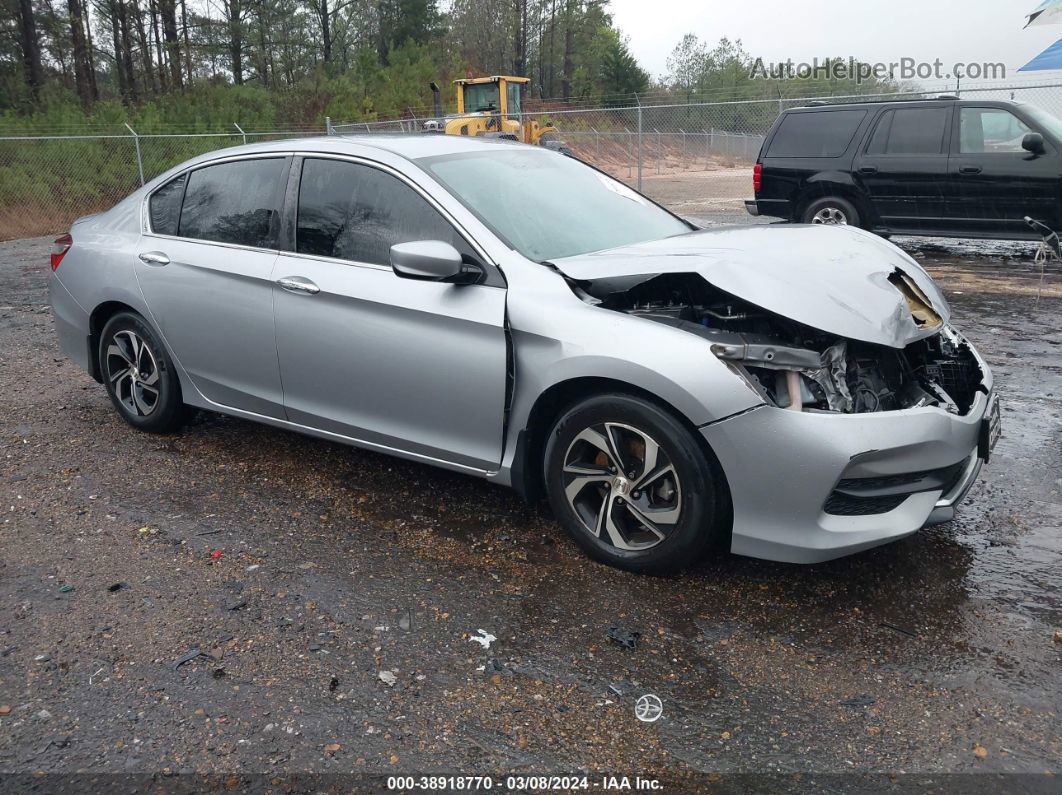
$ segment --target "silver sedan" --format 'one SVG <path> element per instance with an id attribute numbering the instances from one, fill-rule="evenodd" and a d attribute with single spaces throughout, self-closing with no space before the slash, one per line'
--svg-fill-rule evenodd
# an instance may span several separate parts
<path id="1" fill-rule="evenodd" d="M 547 498 L 557 519 L 592 557 L 635 571 L 667 571 L 694 562 L 712 548 L 781 561 L 814 562 L 869 548 L 950 518 L 987 459 L 1000 427 L 991 374 L 974 348 L 950 325 L 948 304 L 921 266 L 890 243 L 851 227 L 784 226 L 699 230 L 607 175 L 562 154 L 510 142 L 423 134 L 405 137 L 324 138 L 243 146 L 197 157 L 155 179 L 106 212 L 79 220 L 53 249 L 50 295 L 62 349 L 104 386 L 121 418 L 144 432 L 173 432 L 193 407 L 219 412 L 432 464 L 512 486 L 529 499 Z"/>

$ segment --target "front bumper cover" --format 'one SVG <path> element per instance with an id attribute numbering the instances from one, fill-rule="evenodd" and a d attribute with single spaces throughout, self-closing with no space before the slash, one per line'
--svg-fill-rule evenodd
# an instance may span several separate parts
<path id="1" fill-rule="evenodd" d="M 733 505 L 732 553 L 791 563 L 814 563 L 839 557 L 910 535 L 928 524 L 949 520 L 979 474 L 982 462 L 977 453 L 982 421 L 994 397 L 991 392 L 991 377 L 982 361 L 983 393 L 978 393 L 969 412 L 961 416 L 933 407 L 864 414 L 839 414 L 824 412 L 797 412 L 765 406 L 702 428 L 701 432 L 716 454 L 728 479 Z M 828 514 L 823 505 L 841 480 L 884 477 L 961 466 L 960 475 L 948 484 L 911 494 L 896 507 L 883 513 L 852 516 Z"/>

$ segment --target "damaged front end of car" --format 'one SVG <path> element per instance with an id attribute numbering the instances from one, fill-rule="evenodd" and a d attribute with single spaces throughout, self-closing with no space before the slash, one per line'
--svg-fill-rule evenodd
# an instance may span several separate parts
<path id="1" fill-rule="evenodd" d="M 699 431 L 725 473 L 733 505 L 731 552 L 786 562 L 811 563 L 839 557 L 917 532 L 928 524 L 949 520 L 975 480 L 999 433 L 999 403 L 992 389 L 992 374 L 973 346 L 950 325 L 950 308 L 932 279 L 912 258 L 893 245 L 860 230 L 839 227 L 773 226 L 706 231 L 553 261 L 578 298 L 600 310 L 621 313 L 704 339 L 705 356 L 730 370 L 735 388 L 753 390 L 760 405 L 700 426 Z M 689 360 L 689 367 L 709 366 L 708 361 Z M 701 396 L 707 406 L 714 400 L 711 393 Z"/>
<path id="2" fill-rule="evenodd" d="M 968 411 L 982 383 L 982 373 L 968 343 L 935 313 L 927 297 L 897 271 L 894 280 L 921 328 L 934 328 L 940 332 L 898 348 L 841 337 L 797 322 L 718 289 L 695 273 L 668 273 L 637 281 L 625 289 L 614 281 L 584 283 L 578 287 L 585 300 L 605 308 L 664 324 L 706 339 L 712 353 L 746 381 L 767 404 L 796 411 L 824 411 L 854 414 L 936 406 L 958 415 Z"/>

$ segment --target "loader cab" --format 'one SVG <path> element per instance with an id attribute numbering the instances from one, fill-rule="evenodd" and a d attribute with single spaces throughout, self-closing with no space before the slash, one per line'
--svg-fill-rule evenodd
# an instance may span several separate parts
<path id="1" fill-rule="evenodd" d="M 457 88 L 457 114 L 482 113 L 496 113 L 506 118 L 513 118 L 519 122 L 521 110 L 521 86 L 529 81 L 528 77 L 492 76 L 490 77 L 462 79 L 454 81 Z"/>
<path id="2" fill-rule="evenodd" d="M 430 131 L 440 131 L 453 135 L 500 137 L 529 144 L 548 146 L 558 151 L 568 151 L 556 137 L 557 129 L 550 122 L 522 116 L 521 88 L 531 80 L 525 77 L 495 76 L 455 80 L 457 107 L 456 115 L 446 117 L 442 125 L 433 125 Z M 441 116 L 441 95 L 436 85 L 431 83 L 437 116 Z"/>

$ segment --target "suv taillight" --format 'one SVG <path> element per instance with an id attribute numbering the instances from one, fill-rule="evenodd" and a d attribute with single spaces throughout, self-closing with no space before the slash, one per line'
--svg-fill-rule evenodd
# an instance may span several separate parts
<path id="1" fill-rule="evenodd" d="M 56 270 L 64 257 L 71 247 L 73 242 L 72 238 L 70 234 L 65 234 L 54 241 L 50 256 L 52 271 Z"/>
<path id="2" fill-rule="evenodd" d="M 756 163 L 753 171 L 752 180 L 754 193 L 758 193 L 761 189 L 762 177 L 762 163 Z"/>

